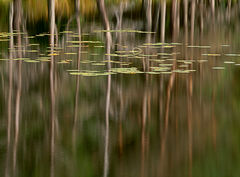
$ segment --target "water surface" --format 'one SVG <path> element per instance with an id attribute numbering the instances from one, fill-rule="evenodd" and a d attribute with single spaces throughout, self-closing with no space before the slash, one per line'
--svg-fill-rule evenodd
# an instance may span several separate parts
<path id="1" fill-rule="evenodd" d="M 23 1 L 21 5 L 3 2 L 0 32 L 0 99 L 1 103 L 0 110 L 1 120 L 0 133 L 1 137 L 0 160 L 0 176 L 22 176 L 26 177 L 41 176 L 73 177 L 78 176 L 160 177 L 181 177 L 185 176 L 202 177 L 238 176 L 240 172 L 238 167 L 240 162 L 240 129 L 239 90 L 240 58 L 239 35 L 239 4 L 233 2 L 232 7 L 218 3 L 215 9 L 204 3 L 190 1 L 186 9 L 182 1 L 177 7 L 174 11 L 174 3 L 162 4 L 154 1 L 152 5 L 152 21 L 149 23 L 149 16 L 141 7 L 141 1 L 121 3 L 106 3 L 111 31 L 105 29 L 96 6 L 93 1 L 80 10 L 80 15 L 75 16 L 73 5 L 68 7 L 69 11 L 59 11 L 61 4 L 56 6 L 56 15 L 53 21 L 47 19 L 48 13 L 47 4 L 28 4 L 31 1 Z M 18 11 L 13 11 L 14 6 L 23 14 L 18 17 Z"/>

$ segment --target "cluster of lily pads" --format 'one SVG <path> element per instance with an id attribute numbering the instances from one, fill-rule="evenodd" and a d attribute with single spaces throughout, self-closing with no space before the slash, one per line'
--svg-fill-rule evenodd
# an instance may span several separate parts
<path id="1" fill-rule="evenodd" d="M 201 46 L 187 45 L 180 43 L 160 43 L 158 42 L 154 43 L 148 42 L 150 43 L 144 43 L 135 47 L 131 47 L 119 44 L 114 44 L 121 47 L 122 50 L 117 50 L 112 53 L 106 53 L 103 60 L 95 60 L 85 59 L 85 57 L 81 57 L 80 63 L 82 68 L 86 70 L 80 69 L 67 70 L 70 75 L 93 76 L 104 76 L 112 74 L 160 74 L 183 73 L 191 73 L 196 71 L 194 68 L 194 63 L 201 63 L 208 62 L 210 58 L 222 57 L 222 56 L 231 58 L 231 60 L 224 61 L 223 64 L 232 64 L 239 66 L 240 64 L 236 62 L 233 58 L 239 58 L 240 54 L 222 53 L 202 53 L 203 59 L 179 59 L 180 52 L 176 49 L 182 46 L 186 48 L 209 50 L 212 46 L 203 45 Z M 69 35 L 69 39 L 74 39 L 65 41 L 65 49 L 72 48 L 81 48 L 81 50 L 77 52 L 64 52 L 64 47 L 51 46 L 46 50 L 47 54 L 40 53 L 39 48 L 39 44 L 35 43 L 29 44 L 24 48 L 20 47 L 9 48 L 9 52 L 22 52 L 36 54 L 37 58 L 33 59 L 25 57 L 21 58 L 14 58 L 10 60 L 17 61 L 21 60 L 27 63 L 47 62 L 51 61 L 52 57 L 61 55 L 69 59 L 57 59 L 55 63 L 62 64 L 68 64 L 73 61 L 72 56 L 82 55 L 86 54 L 92 57 L 95 56 L 102 56 L 101 54 L 87 50 L 90 46 L 96 49 L 99 48 L 106 48 L 103 42 L 99 40 L 88 40 L 84 39 L 80 40 L 82 36 L 91 36 L 87 33 L 79 34 L 72 31 L 64 31 L 60 33 Z M 151 34 L 151 32 L 132 30 L 101 30 L 97 31 L 94 31 L 94 36 L 96 33 L 117 32 Z M 25 33 L 19 32 L 10 33 L 2 32 L 0 35 L 0 42 L 4 42 L 9 41 L 11 36 L 15 36 L 20 34 L 24 36 Z M 49 33 L 43 33 L 32 36 L 25 36 L 25 38 L 31 39 L 38 37 L 49 36 Z M 221 70 L 225 69 L 225 65 L 213 66 L 212 69 L 217 70 Z M 86 69 L 87 64 L 97 69 L 96 70 L 90 69 Z M 223 47 L 229 47 L 228 43 L 220 46 Z M 10 59 L 0 59 L 7 61 Z"/>

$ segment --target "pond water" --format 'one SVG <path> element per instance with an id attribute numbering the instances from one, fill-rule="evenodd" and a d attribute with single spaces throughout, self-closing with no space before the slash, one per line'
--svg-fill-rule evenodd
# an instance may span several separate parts
<path id="1" fill-rule="evenodd" d="M 217 4 L 215 10 L 208 4 L 192 1 L 186 6 L 181 2 L 174 7 L 174 3 L 163 4 L 155 1 L 151 3 L 152 16 L 148 19 L 149 15 L 141 9 L 141 1 L 120 3 L 106 3 L 110 30 L 105 30 L 97 9 L 87 4 L 83 15 L 76 15 L 70 12 L 61 14 L 57 9 L 50 24 L 44 15 L 47 10 L 34 13 L 38 4 L 27 4 L 31 1 L 23 1 L 21 5 L 7 2 L 3 3 L 0 21 L 0 102 L 0 172 L 1 176 L 34 177 L 51 176 L 62 177 L 91 176 L 118 177 L 182 177 L 186 176 L 201 177 L 239 177 L 240 151 L 240 91 L 240 40 L 239 35 L 240 23 L 240 8 L 237 2 L 232 2 L 232 6 Z M 38 8 L 45 8 L 44 4 Z"/>

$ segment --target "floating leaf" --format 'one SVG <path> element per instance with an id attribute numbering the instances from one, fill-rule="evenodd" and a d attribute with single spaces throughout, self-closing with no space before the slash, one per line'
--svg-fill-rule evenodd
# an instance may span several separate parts
<path id="1" fill-rule="evenodd" d="M 30 44 L 27 46 L 39 46 L 40 44 L 35 43 L 37 44 L 32 43 L 34 44 Z"/>
<path id="2" fill-rule="evenodd" d="M 131 63 L 122 63 L 119 65 L 123 66 L 127 66 Z"/>
<path id="3" fill-rule="evenodd" d="M 63 53 L 66 55 L 76 55 L 78 53 Z"/>
<path id="4" fill-rule="evenodd" d="M 168 46 L 163 46 L 163 48 L 173 48 L 177 46 L 173 46 L 167 45 Z"/>
<path id="5" fill-rule="evenodd" d="M 32 53 L 39 52 L 38 50 L 27 50 L 26 52 Z"/>
<path id="6" fill-rule="evenodd" d="M 96 30 L 93 32 L 97 33 L 102 32 L 120 32 L 123 33 L 121 32 L 134 33 L 142 33 L 151 34 L 156 32 L 143 31 L 128 29 L 126 30 Z"/>
<path id="7" fill-rule="evenodd" d="M 198 60 L 199 64 L 200 63 L 208 62 L 208 60 Z"/>
<path id="8" fill-rule="evenodd" d="M 14 58 L 16 59 L 12 59 L 17 61 L 24 60 L 30 60 L 30 58 Z"/>
<path id="9" fill-rule="evenodd" d="M 158 74 L 162 74 L 159 72 L 144 72 L 147 74 L 155 75 Z"/>
<path id="10" fill-rule="evenodd" d="M 172 72 L 179 73 L 190 73 L 188 71 L 182 70 L 172 70 Z"/>
<path id="11" fill-rule="evenodd" d="M 59 32 L 62 33 L 74 33 L 71 31 L 62 31 L 64 32 Z"/>
<path id="12" fill-rule="evenodd" d="M 48 54 L 48 56 L 56 56 L 60 54 L 57 53 L 50 53 L 52 54 Z"/>
<path id="13" fill-rule="evenodd" d="M 72 72 L 77 72 L 81 70 L 75 69 L 69 69 L 71 70 L 67 70 L 65 71 Z"/>
<path id="14" fill-rule="evenodd" d="M 210 56 L 217 57 L 222 55 L 220 54 L 201 54 L 204 56 Z"/>
<path id="15" fill-rule="evenodd" d="M 120 73 L 127 74 L 131 74 L 144 73 L 140 71 L 135 67 L 131 67 L 133 68 L 111 68 L 111 72 Z"/>
<path id="16" fill-rule="evenodd" d="M 40 61 L 34 60 L 26 59 L 28 60 L 24 60 L 24 62 L 32 63 L 36 63 Z"/>
<path id="17" fill-rule="evenodd" d="M 211 46 L 195 46 L 191 45 L 186 47 L 191 48 L 201 48 L 206 49 L 207 48 L 211 48 Z"/>
<path id="18" fill-rule="evenodd" d="M 32 39 L 36 37 L 34 36 L 26 36 L 28 37 L 23 37 L 27 39 Z"/>
<path id="19" fill-rule="evenodd" d="M 148 46 L 152 46 L 161 45 L 165 45 L 167 43 L 145 43 L 142 45 Z"/>
<path id="20" fill-rule="evenodd" d="M 153 54 L 142 54 L 139 56 L 148 57 L 157 57 L 159 55 Z"/>
<path id="21" fill-rule="evenodd" d="M 230 61 L 224 61 L 225 64 L 234 64 L 236 62 Z"/>
<path id="22" fill-rule="evenodd" d="M 105 66 L 105 63 L 92 63 L 92 65 L 99 66 Z"/>
<path id="23" fill-rule="evenodd" d="M 174 54 L 170 53 L 157 53 L 157 55 L 164 56 L 172 56 Z"/>
<path id="24" fill-rule="evenodd" d="M 240 54 L 225 54 L 225 56 L 237 57 L 240 56 Z"/>
<path id="25" fill-rule="evenodd" d="M 105 76 L 110 75 L 115 73 L 107 72 L 100 73 L 94 72 L 71 72 L 68 74 L 72 75 L 76 75 L 89 77 L 100 76 Z"/>
<path id="26" fill-rule="evenodd" d="M 217 67 L 212 67 L 212 69 L 217 70 L 224 70 L 226 68 L 219 66 L 215 66 Z"/>
<path id="27" fill-rule="evenodd" d="M 157 71 L 167 71 L 171 69 L 168 67 L 150 67 L 152 70 L 156 72 Z"/>
<path id="28" fill-rule="evenodd" d="M 230 45 L 228 44 L 223 44 L 220 46 L 225 47 L 230 47 Z"/>
<path id="29" fill-rule="evenodd" d="M 159 66 L 172 66 L 174 64 L 159 64 Z"/>

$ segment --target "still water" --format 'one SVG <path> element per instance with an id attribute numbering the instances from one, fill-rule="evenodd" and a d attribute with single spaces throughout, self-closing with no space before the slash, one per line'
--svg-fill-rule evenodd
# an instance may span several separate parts
<path id="1" fill-rule="evenodd" d="M 56 3 L 56 14 L 50 11 L 54 6 L 49 6 L 49 14 L 45 2 L 18 1 L 11 2 L 1 1 L 0 54 L 0 122 L 0 175 L 8 177 L 45 177 L 49 176 L 64 177 L 74 177 L 78 176 L 89 177 L 97 176 L 112 177 L 234 177 L 239 176 L 240 152 L 240 96 L 239 92 L 240 82 L 240 41 L 239 36 L 240 22 L 240 8 L 236 1 L 231 4 L 217 4 L 215 8 L 204 1 L 186 1 L 174 4 L 174 2 L 152 2 L 146 5 L 151 11 L 142 9 L 141 1 L 121 2 L 116 3 L 106 2 L 108 14 L 106 24 L 102 22 L 95 1 L 83 4 L 76 15 L 72 6 L 65 6 L 71 10 L 60 11 L 61 3 Z"/>

